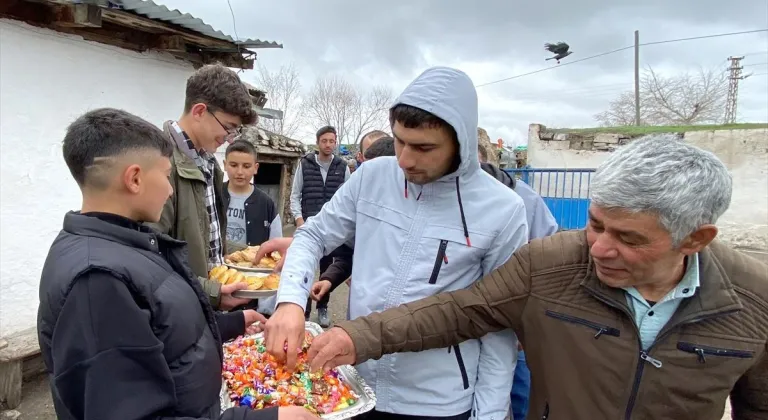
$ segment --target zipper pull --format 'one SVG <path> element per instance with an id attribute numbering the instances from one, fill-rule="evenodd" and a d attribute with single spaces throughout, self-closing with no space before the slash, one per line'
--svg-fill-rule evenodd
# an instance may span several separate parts
<path id="1" fill-rule="evenodd" d="M 594 339 L 599 339 L 602 335 L 603 334 L 608 331 L 604 328 L 600 328 L 596 334 L 595 333 Z"/>
<path id="2" fill-rule="evenodd" d="M 654 367 L 659 368 L 663 367 L 662 366 L 662 362 L 650 356 L 644 351 L 643 350 L 640 354 L 640 358 L 645 361 L 651 363 Z"/>
<path id="3" fill-rule="evenodd" d="M 444 254 L 443 256 L 443 260 L 445 264 L 448 264 L 448 261 L 447 254 Z"/>
<path id="4" fill-rule="evenodd" d="M 706 361 L 705 357 L 704 350 L 700 348 L 694 348 L 695 353 L 698 355 L 698 359 L 700 363 L 705 363 Z"/>

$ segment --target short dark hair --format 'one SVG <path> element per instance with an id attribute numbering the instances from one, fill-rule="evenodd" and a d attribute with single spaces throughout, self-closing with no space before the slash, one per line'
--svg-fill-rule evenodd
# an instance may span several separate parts
<path id="1" fill-rule="evenodd" d="M 193 73 L 187 80 L 185 105 L 184 112 L 188 113 L 196 103 L 205 103 L 211 112 L 220 111 L 241 118 L 243 124 L 252 124 L 257 119 L 253 106 L 252 98 L 246 87 L 235 72 L 220 64 L 210 64 L 202 67 Z"/>
<path id="2" fill-rule="evenodd" d="M 373 130 L 369 132 L 360 137 L 359 145 L 361 154 L 362 153 L 366 152 L 363 150 L 363 140 L 364 140 L 370 137 L 374 137 L 375 135 L 376 139 L 378 139 L 383 138 L 388 136 L 388 134 L 383 131 L 379 130 Z"/>
<path id="3" fill-rule="evenodd" d="M 98 188 L 99 180 L 91 180 L 91 173 L 98 165 L 98 159 L 117 157 L 131 151 L 155 151 L 168 158 L 172 157 L 174 147 L 170 140 L 160 129 L 143 119 L 125 111 L 111 108 L 102 108 L 87 112 L 69 125 L 63 141 L 63 157 L 74 179 L 82 187 L 93 182 Z"/>
<path id="4" fill-rule="evenodd" d="M 482 145 L 478 144 L 478 153 L 480 157 L 483 161 L 487 161 L 488 160 L 488 156 L 487 151 Z"/>
<path id="5" fill-rule="evenodd" d="M 233 152 L 237 152 L 251 154 L 254 158 L 254 160 L 258 160 L 258 154 L 256 148 L 250 141 L 240 139 L 233 142 L 226 148 L 225 154 L 225 158 L 229 156 L 229 154 Z"/>
<path id="6" fill-rule="evenodd" d="M 378 139 L 365 151 L 364 156 L 366 160 L 368 160 L 383 156 L 396 156 L 393 137 L 386 136 Z"/>
<path id="7" fill-rule="evenodd" d="M 392 126 L 396 122 L 400 122 L 404 127 L 413 129 L 423 127 L 434 128 L 443 127 L 447 128 L 452 135 L 453 139 L 458 143 L 458 136 L 453 126 L 441 118 L 429 112 L 413 106 L 404 104 L 398 104 L 390 109 L 390 123 Z"/>
<path id="8" fill-rule="evenodd" d="M 333 133 L 336 137 L 337 136 L 337 132 L 334 126 L 324 126 L 317 131 L 316 136 L 316 142 L 319 141 L 320 137 L 325 134 L 329 133 Z"/>

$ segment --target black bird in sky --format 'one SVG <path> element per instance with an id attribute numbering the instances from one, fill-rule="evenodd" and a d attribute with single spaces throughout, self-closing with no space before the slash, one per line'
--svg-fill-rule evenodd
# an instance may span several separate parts
<path id="1" fill-rule="evenodd" d="M 560 60 L 568 56 L 574 52 L 569 51 L 569 45 L 564 42 L 559 42 L 555 44 L 546 43 L 544 48 L 548 51 L 552 52 L 555 56 L 545 59 L 545 61 L 553 59 L 557 60 L 557 63 L 560 64 Z"/>

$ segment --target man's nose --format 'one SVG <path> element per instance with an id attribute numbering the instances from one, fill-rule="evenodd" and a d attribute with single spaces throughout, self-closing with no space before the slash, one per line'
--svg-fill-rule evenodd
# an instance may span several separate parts
<path id="1" fill-rule="evenodd" d="M 406 146 L 404 147 L 398 157 L 398 162 L 401 169 L 412 169 L 415 165 L 415 160 L 413 155 Z"/>
<path id="2" fill-rule="evenodd" d="M 614 245 L 613 240 L 608 234 L 604 233 L 599 233 L 595 241 L 590 248 L 590 252 L 593 257 L 601 259 L 610 259 L 615 258 L 619 255 Z"/>

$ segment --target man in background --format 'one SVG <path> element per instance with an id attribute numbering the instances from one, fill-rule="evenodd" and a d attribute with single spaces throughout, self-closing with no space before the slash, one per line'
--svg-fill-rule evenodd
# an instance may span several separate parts
<path id="1" fill-rule="evenodd" d="M 324 298 L 327 294 L 331 293 L 339 286 L 346 281 L 348 282 L 352 272 L 353 250 L 353 246 L 344 245 L 336 249 L 333 263 L 320 275 L 319 281 L 313 284 L 311 290 L 310 295 L 312 299 L 318 302 Z M 378 139 L 365 150 L 363 162 L 382 156 L 395 156 L 394 138 L 387 136 Z"/>
<path id="2" fill-rule="evenodd" d="M 350 173 L 349 169 L 342 158 L 334 155 L 337 145 L 337 136 L 336 129 L 330 126 L 326 126 L 319 129 L 316 134 L 317 151 L 309 153 L 301 159 L 296 171 L 292 188 L 290 203 L 290 209 L 296 221 L 297 228 L 301 227 L 309 218 L 315 216 L 349 177 Z M 330 297 L 328 293 L 323 300 L 317 303 L 318 323 L 325 328 L 331 324 L 327 309 Z M 324 271 L 333 263 L 333 252 L 320 260 L 320 272 Z M 311 311 L 311 299 L 308 299 L 305 311 L 305 319 L 309 319 Z"/>
<path id="3" fill-rule="evenodd" d="M 360 143 L 359 150 L 356 157 L 357 164 L 358 168 L 366 159 L 364 156 L 366 150 L 377 140 L 388 136 L 386 133 L 380 130 L 374 130 L 367 133 L 361 138 Z"/>
<path id="4" fill-rule="evenodd" d="M 525 205 L 529 231 L 529 241 L 535 239 L 551 235 L 557 232 L 558 228 L 557 222 L 541 196 L 525 183 L 516 179 L 496 166 L 487 161 L 487 150 L 478 144 L 478 154 L 482 169 L 490 175 L 512 189 L 522 198 Z M 513 420 L 524 420 L 528 410 L 530 390 L 530 373 L 522 347 L 518 343 L 518 356 L 511 393 L 511 408 Z"/>
<path id="5" fill-rule="evenodd" d="M 160 220 L 156 223 L 149 223 L 151 227 L 176 239 L 187 242 L 190 266 L 194 274 L 200 279 L 213 307 L 227 310 L 249 301 L 231 297 L 232 292 L 248 286 L 244 284 L 222 285 L 214 281 L 207 280 L 209 270 L 215 266 L 223 264 L 223 257 L 226 253 L 223 235 L 227 231 L 226 210 L 223 199 L 224 182 L 223 173 L 214 156 L 215 151 L 238 135 L 242 126 L 257 121 L 253 108 L 252 98 L 235 72 L 220 64 L 203 66 L 187 79 L 185 104 L 182 116 L 176 121 L 167 121 L 162 128 L 174 147 L 170 179 L 174 193 L 166 202 Z"/>

